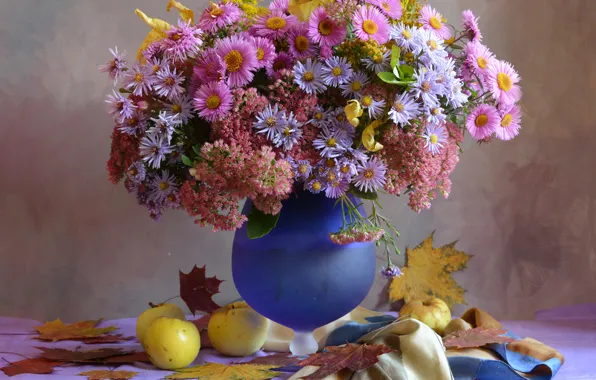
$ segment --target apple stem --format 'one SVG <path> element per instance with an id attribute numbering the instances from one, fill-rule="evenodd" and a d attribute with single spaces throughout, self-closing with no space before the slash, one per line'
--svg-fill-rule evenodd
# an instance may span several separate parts
<path id="1" fill-rule="evenodd" d="M 181 295 L 178 295 L 171 297 L 162 302 L 158 304 L 153 304 L 155 303 L 151 302 L 148 303 L 151 308 L 154 308 L 164 304 L 165 303 L 173 299 L 181 297 L 179 296 Z"/>

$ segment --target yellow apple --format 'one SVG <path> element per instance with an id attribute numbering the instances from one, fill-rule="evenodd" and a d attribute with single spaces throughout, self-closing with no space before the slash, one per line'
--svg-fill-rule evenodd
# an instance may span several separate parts
<path id="1" fill-rule="evenodd" d="M 442 300 L 438 298 L 433 298 L 429 297 L 424 299 L 416 299 L 406 303 L 400 310 L 400 316 L 409 316 L 422 322 L 430 327 L 440 335 L 451 320 L 451 313 L 447 304 Z"/>
<path id="2" fill-rule="evenodd" d="M 192 363 L 196 358 L 200 349 L 200 334 L 196 326 L 190 322 L 176 318 L 164 317 L 157 317 L 151 324 L 145 335 L 145 341 L 143 345 L 147 354 L 154 365 L 162 369 L 172 370 L 186 367 Z"/>
<path id="3" fill-rule="evenodd" d="M 185 314 L 177 305 L 173 304 L 165 303 L 166 304 L 161 304 L 144 311 L 137 319 L 136 328 L 136 335 L 140 343 L 143 344 L 145 335 L 149 327 L 154 320 L 159 317 L 167 317 L 176 318 L 182 320 L 186 320 Z"/>
<path id="4" fill-rule="evenodd" d="M 251 355 L 260 350 L 266 341 L 268 330 L 269 320 L 259 314 L 243 301 L 230 304 L 215 311 L 212 315 L 208 325 L 208 335 L 215 349 L 224 355 L 241 357 Z"/>

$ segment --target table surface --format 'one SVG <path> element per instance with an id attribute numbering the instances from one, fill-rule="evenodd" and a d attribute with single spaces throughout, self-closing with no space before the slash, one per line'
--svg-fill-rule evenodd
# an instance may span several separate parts
<path id="1" fill-rule="evenodd" d="M 523 337 L 531 337 L 555 348 L 565 356 L 565 363 L 554 380 L 570 380 L 585 379 L 596 380 L 596 317 L 590 315 L 589 319 L 573 318 L 573 320 L 554 318 L 544 318 L 544 320 L 524 321 L 502 321 L 504 327 Z M 0 318 L 0 367 L 4 366 L 5 360 L 11 361 L 17 361 L 23 358 L 7 352 L 16 353 L 30 357 L 36 356 L 39 352 L 32 346 L 47 346 L 69 348 L 81 346 L 80 342 L 66 342 L 48 343 L 37 340 L 31 339 L 33 335 L 24 335 L 33 331 L 33 327 L 39 325 L 38 321 L 14 318 Z M 82 379 L 75 374 L 85 371 L 96 369 L 107 369 L 107 367 L 89 366 L 78 366 L 76 367 L 57 367 L 53 375 L 18 375 L 14 379 L 54 379 L 58 376 L 62 379 Z M 138 363 L 143 367 L 133 366 L 122 366 L 118 369 L 142 372 L 134 379 L 159 379 L 172 372 L 156 370 L 149 364 Z M 136 319 L 132 318 L 123 319 L 103 322 L 106 324 L 119 326 L 123 335 L 134 335 Z M 214 362 L 230 362 L 238 359 L 221 358 L 211 349 L 203 349 L 200 353 L 195 363 Z M 125 342 L 117 345 L 101 345 L 101 347 L 110 346 L 140 349 L 140 344 L 133 342 Z M 0 378 L 5 378 L 4 373 L 0 371 Z M 88 347 L 99 348 L 97 344 Z M 257 356 L 266 355 L 260 351 Z"/>

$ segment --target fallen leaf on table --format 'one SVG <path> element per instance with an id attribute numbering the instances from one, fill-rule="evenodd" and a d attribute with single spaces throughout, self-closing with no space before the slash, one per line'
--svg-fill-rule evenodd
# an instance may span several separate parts
<path id="1" fill-rule="evenodd" d="M 210 314 L 207 314 L 196 320 L 189 321 L 192 322 L 196 326 L 199 331 L 203 331 L 208 329 L 208 326 L 211 316 Z"/>
<path id="2" fill-rule="evenodd" d="M 132 351 L 124 351 L 119 348 L 106 348 L 87 350 L 72 350 L 60 348 L 38 347 L 34 347 L 42 352 L 42 356 L 47 359 L 56 361 L 76 363 L 84 363 L 97 362 L 113 356 L 120 356 L 132 353 Z"/>
<path id="3" fill-rule="evenodd" d="M 134 335 L 126 337 L 120 334 L 115 335 L 102 335 L 95 337 L 76 339 L 85 344 L 97 344 L 118 343 L 124 341 L 129 341 L 135 339 Z"/>
<path id="4" fill-rule="evenodd" d="M 223 282 L 215 277 L 206 278 L 206 266 L 199 268 L 195 265 L 191 271 L 187 274 L 180 271 L 180 296 L 189 308 L 193 315 L 198 311 L 210 314 L 220 307 L 212 299 L 213 295 L 219 293 L 219 285 Z"/>
<path id="5" fill-rule="evenodd" d="M 303 378 L 303 380 L 310 380 L 321 379 L 345 369 L 351 370 L 355 372 L 369 368 L 379 361 L 379 356 L 394 351 L 394 350 L 384 345 L 372 345 L 348 344 L 344 346 L 334 346 L 326 347 L 324 352 L 311 354 L 308 358 L 297 363 L 298 366 L 319 366 L 320 368 L 314 373 Z"/>
<path id="6" fill-rule="evenodd" d="M 73 340 L 96 337 L 113 331 L 117 329 L 117 327 L 113 326 L 102 328 L 95 327 L 100 323 L 102 319 L 96 320 L 81 321 L 71 324 L 66 324 L 58 319 L 57 320 L 49 322 L 35 328 L 40 335 L 36 337 L 38 339 L 51 341 L 53 342 L 61 340 Z"/>
<path id="7" fill-rule="evenodd" d="M 292 366 L 297 364 L 300 360 L 300 358 L 291 356 L 287 353 L 278 353 L 270 355 L 259 357 L 247 362 L 242 363 L 245 364 L 250 364 L 269 365 L 279 367 Z"/>
<path id="8" fill-rule="evenodd" d="M 0 369 L 8 376 L 13 376 L 21 374 L 48 374 L 52 373 L 54 368 L 64 363 L 47 359 L 45 358 L 40 357 L 36 358 L 31 358 L 22 360 L 15 362 L 10 363 L 10 365 Z"/>
<path id="9" fill-rule="evenodd" d="M 87 376 L 89 380 L 127 380 L 132 378 L 140 372 L 125 371 L 119 370 L 120 371 L 102 370 L 93 370 L 91 371 L 82 372 L 77 375 L 82 376 Z"/>
<path id="10" fill-rule="evenodd" d="M 443 343 L 446 348 L 472 348 L 481 347 L 485 345 L 497 343 L 501 344 L 514 342 L 516 339 L 506 336 L 502 336 L 508 331 L 501 329 L 488 329 L 481 327 L 470 329 L 457 331 L 443 338 Z"/>
<path id="11" fill-rule="evenodd" d="M 408 303 L 411 299 L 434 297 L 442 299 L 451 307 L 456 304 L 466 303 L 463 297 L 465 290 L 452 278 L 451 273 L 464 269 L 471 255 L 455 249 L 456 241 L 438 248 L 433 248 L 433 233 L 418 246 L 413 249 L 406 248 L 406 266 L 402 268 L 402 275 L 393 279 L 390 288 L 390 297 L 393 302 L 403 299 Z"/>
<path id="12" fill-rule="evenodd" d="M 122 355 L 109 357 L 102 360 L 101 363 L 104 364 L 131 364 L 137 362 L 151 362 L 146 352 L 140 351 L 142 352 L 135 352 L 129 353 Z"/>
<path id="13" fill-rule="evenodd" d="M 266 365 L 240 364 L 229 364 L 229 365 L 214 363 L 205 363 L 207 364 L 187 368 L 179 370 L 174 374 L 165 377 L 168 379 L 191 379 L 212 380 L 235 379 L 266 380 L 271 379 L 281 374 L 280 372 L 272 371 L 276 366 Z"/>

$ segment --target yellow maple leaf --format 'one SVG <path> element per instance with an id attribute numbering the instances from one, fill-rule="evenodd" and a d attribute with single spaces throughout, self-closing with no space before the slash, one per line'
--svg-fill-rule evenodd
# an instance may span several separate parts
<path id="1" fill-rule="evenodd" d="M 40 335 L 36 337 L 41 340 L 55 341 L 64 340 L 96 337 L 116 330 L 117 328 L 113 326 L 102 328 L 95 328 L 102 320 L 92 320 L 82 321 L 71 324 L 65 324 L 59 318 L 54 321 L 48 322 L 40 326 L 36 327 L 36 329 Z"/>
<path id="2" fill-rule="evenodd" d="M 406 265 L 402 270 L 403 274 L 393 279 L 390 286 L 389 295 L 392 301 L 397 301 L 403 299 L 407 302 L 415 298 L 434 297 L 442 299 L 451 307 L 456 304 L 466 303 L 463 296 L 465 291 L 452 277 L 451 273 L 466 268 L 467 262 L 471 256 L 455 249 L 456 241 L 438 248 L 433 248 L 433 240 L 434 232 L 419 245 L 413 249 L 406 248 Z"/>
<path id="3" fill-rule="evenodd" d="M 87 376 L 89 380 L 127 380 L 132 378 L 140 372 L 125 371 L 121 370 L 117 371 L 103 370 L 92 370 L 90 371 L 82 372 L 77 375 L 82 376 Z"/>
<path id="4" fill-rule="evenodd" d="M 190 22 L 190 24 L 194 24 L 194 12 L 190 9 L 179 2 L 175 0 L 169 0 L 166 9 L 169 13 L 170 12 L 172 8 L 177 9 L 182 20 L 186 22 Z"/>
<path id="5" fill-rule="evenodd" d="M 167 376 L 166 379 L 190 379 L 213 380 L 236 379 L 266 380 L 271 379 L 282 373 L 270 370 L 277 366 L 267 365 L 239 364 L 229 364 L 229 365 L 214 363 L 204 363 L 206 364 L 186 368 L 176 371 L 177 373 Z"/>

